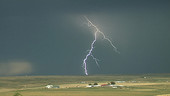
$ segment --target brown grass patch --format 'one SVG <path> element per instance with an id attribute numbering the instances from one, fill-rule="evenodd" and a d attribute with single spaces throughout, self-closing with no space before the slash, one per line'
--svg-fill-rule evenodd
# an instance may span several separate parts
<path id="1" fill-rule="evenodd" d="M 0 89 L 0 93 L 3 92 L 7 92 L 17 90 L 15 89 Z"/>

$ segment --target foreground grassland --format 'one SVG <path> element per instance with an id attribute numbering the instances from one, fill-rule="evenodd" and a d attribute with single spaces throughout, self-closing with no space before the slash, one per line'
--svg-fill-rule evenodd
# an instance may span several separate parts
<path id="1" fill-rule="evenodd" d="M 105 76 L 107 75 L 87 76 L 23 76 L 13 77 L 15 76 L 7 77 L 0 77 L 0 96 L 14 96 L 14 94 L 18 92 L 24 96 L 81 96 L 131 96 L 170 96 L 170 74 L 145 74 L 143 75 L 111 75 Z M 106 84 L 111 81 L 124 81 L 126 82 L 116 83 L 116 85 L 124 85 L 124 87 L 113 89 L 115 88 L 109 87 L 86 88 L 85 86 L 91 83 L 97 82 L 99 84 Z M 54 88 L 52 89 L 46 89 L 45 86 L 49 84 L 61 86 L 57 89 Z"/>

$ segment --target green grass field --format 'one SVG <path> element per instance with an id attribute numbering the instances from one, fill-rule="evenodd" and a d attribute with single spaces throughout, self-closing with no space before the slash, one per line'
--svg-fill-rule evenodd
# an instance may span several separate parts
<path id="1" fill-rule="evenodd" d="M 19 93 L 23 95 L 21 96 L 170 96 L 170 74 L 142 74 L 138 75 L 105 75 L 85 76 L 18 76 L 4 77 L 0 77 L 0 96 L 14 96 L 14 94 Z M 90 83 L 94 83 L 96 82 L 100 84 L 106 84 L 111 81 L 126 81 L 122 83 L 115 83 L 118 85 L 124 85 L 124 87 L 114 89 L 114 88 L 110 87 L 106 87 L 88 88 L 84 87 Z M 50 89 L 44 88 L 47 84 L 57 85 L 61 86 L 59 87 L 61 88 L 55 89 L 56 88 Z"/>

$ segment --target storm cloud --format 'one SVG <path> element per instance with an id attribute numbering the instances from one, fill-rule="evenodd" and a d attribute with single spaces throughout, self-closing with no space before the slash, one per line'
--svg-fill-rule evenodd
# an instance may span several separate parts
<path id="1" fill-rule="evenodd" d="M 169 45 L 170 37 L 170 0 L 0 0 L 0 66 L 0 73 L 5 75 L 14 75 L 31 73 L 29 75 L 84 75 L 84 71 L 82 67 L 83 60 L 87 52 L 94 37 L 92 30 L 87 27 L 87 21 L 83 18 L 86 16 L 111 40 L 118 49 L 120 54 L 116 53 L 110 46 L 107 41 L 100 39 L 96 42 L 93 54 L 99 61 L 100 68 L 98 68 L 92 58 L 88 59 L 87 64 L 89 74 L 124 74 L 131 73 L 129 74 L 140 73 L 169 73 L 170 63 L 170 43 Z M 12 61 L 10 60 L 19 60 L 17 61 Z"/>
<path id="2" fill-rule="evenodd" d="M 6 62 L 0 63 L 0 75 L 15 75 L 30 74 L 32 72 L 33 72 L 32 64 L 30 62 L 22 61 L 9 61 L 11 62 Z"/>

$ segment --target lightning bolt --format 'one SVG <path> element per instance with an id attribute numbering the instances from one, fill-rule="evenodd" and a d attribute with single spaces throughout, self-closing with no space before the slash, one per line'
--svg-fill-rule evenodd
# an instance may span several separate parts
<path id="1" fill-rule="evenodd" d="M 108 41 L 112 47 L 113 47 L 114 51 L 119 53 L 119 52 L 110 39 L 107 38 L 103 32 L 98 29 L 96 25 L 94 25 L 85 15 L 84 17 L 87 21 L 88 22 L 88 26 L 94 28 L 94 40 L 92 41 L 90 50 L 88 50 L 88 53 L 83 60 L 83 66 L 82 66 L 84 69 L 85 75 L 88 75 L 87 68 L 87 63 L 86 63 L 89 56 L 91 56 L 99 68 L 98 59 L 94 57 L 92 53 L 94 49 L 94 45 L 97 40 L 97 34 L 101 34 L 102 35 L 104 40 Z"/>

